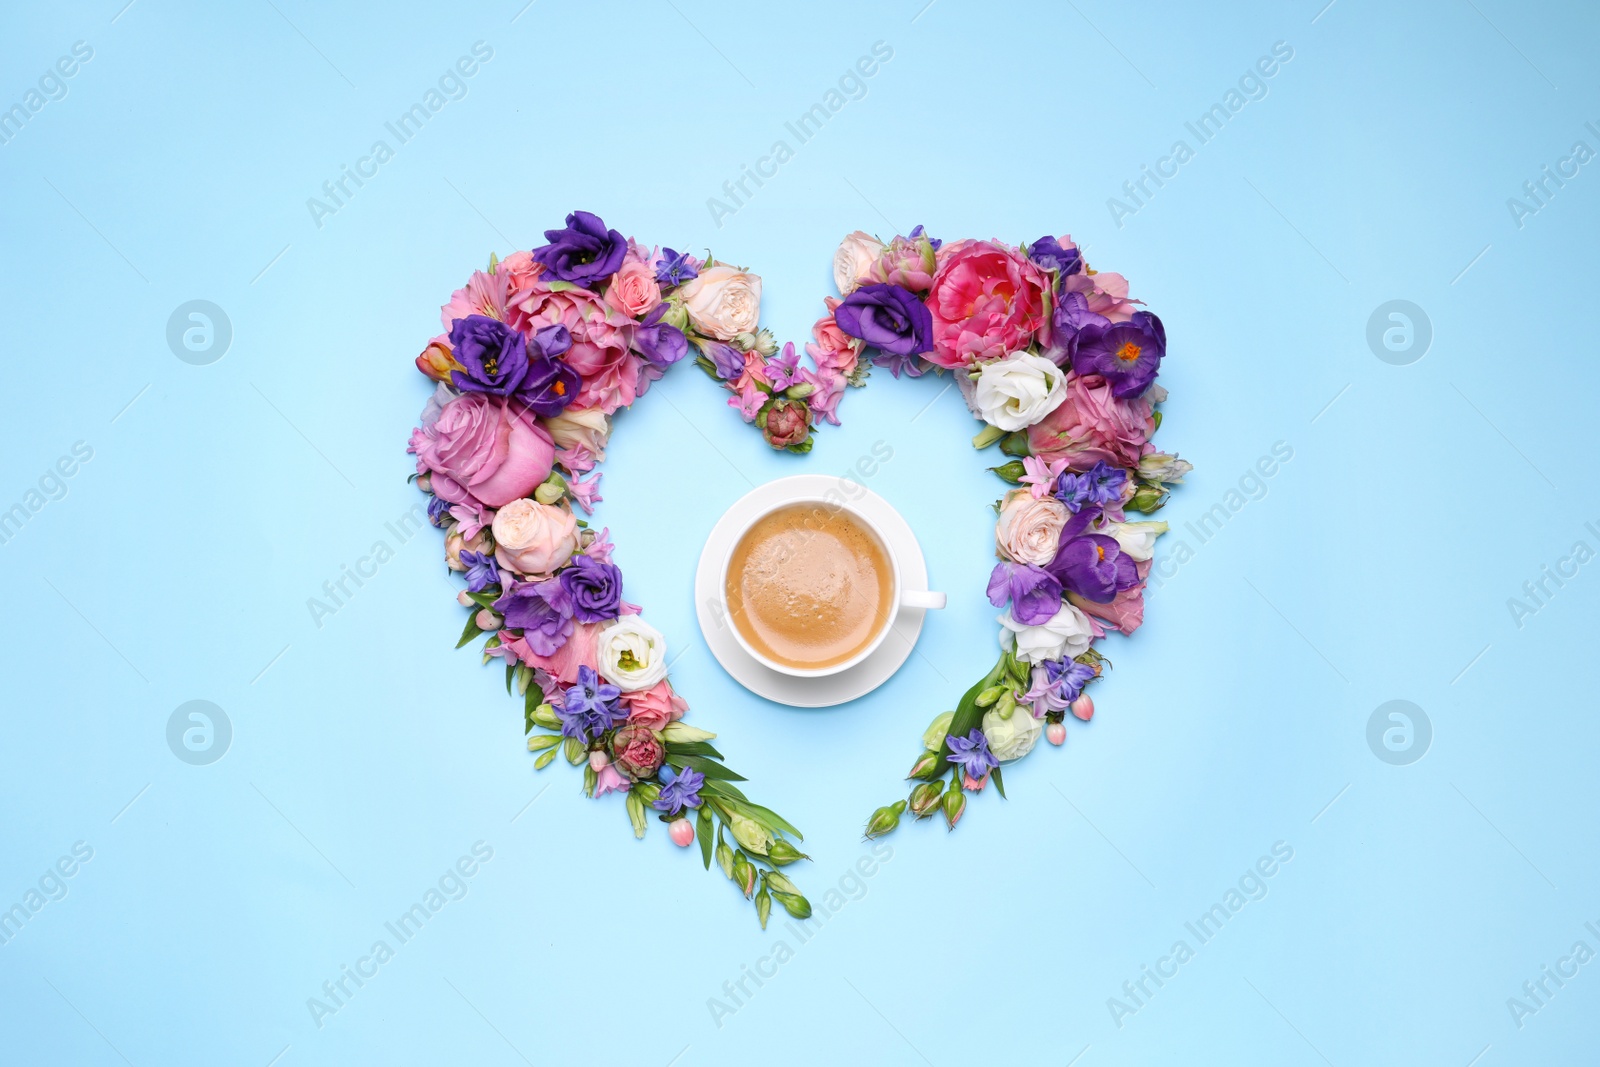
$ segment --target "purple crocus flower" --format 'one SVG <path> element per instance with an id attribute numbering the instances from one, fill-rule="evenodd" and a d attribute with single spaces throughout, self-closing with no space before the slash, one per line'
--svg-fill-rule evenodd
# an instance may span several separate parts
<path id="1" fill-rule="evenodd" d="M 618 271 L 622 264 L 628 248 L 627 240 L 616 230 L 608 230 L 603 220 L 590 212 L 576 211 L 567 216 L 565 228 L 546 230 L 544 235 L 549 244 L 531 251 L 532 258 L 543 265 L 554 278 L 592 289 Z"/>
<path id="2" fill-rule="evenodd" d="M 959 766 L 966 775 L 975 780 L 981 780 L 999 764 L 990 751 L 987 740 L 979 729 L 973 728 L 966 738 L 951 735 L 946 739 L 951 751 L 946 760 Z"/>
<path id="3" fill-rule="evenodd" d="M 481 553 L 463 549 L 459 554 L 460 561 L 466 568 L 465 575 L 468 591 L 479 592 L 490 586 L 499 584 L 501 580 L 496 559 L 492 553 Z"/>
<path id="4" fill-rule="evenodd" d="M 561 571 L 557 579 L 566 593 L 572 607 L 572 614 L 579 622 L 594 623 L 617 618 L 620 613 L 622 586 L 622 575 L 619 567 L 579 553 L 572 558 L 572 565 Z"/>
<path id="5" fill-rule="evenodd" d="M 1080 250 L 1075 246 L 1069 249 L 1063 248 L 1054 236 L 1047 235 L 1033 242 L 1028 251 L 1028 258 L 1038 266 L 1058 272 L 1058 280 L 1079 272 L 1082 268 L 1082 258 Z"/>
<path id="6" fill-rule="evenodd" d="M 529 368 L 526 340 L 520 332 L 497 319 L 477 314 L 453 320 L 449 333 L 452 356 L 465 370 L 451 371 L 452 382 L 458 390 L 508 396 L 520 387 Z"/>
<path id="7" fill-rule="evenodd" d="M 596 671 L 587 665 L 579 665 L 577 683 L 566 690 L 560 707 L 554 709 L 561 723 L 562 736 L 575 738 L 587 745 L 627 718 L 628 710 L 619 700 L 620 690 L 617 686 L 602 682 Z"/>
<path id="8" fill-rule="evenodd" d="M 565 644 L 573 631 L 574 606 L 571 597 L 557 578 L 543 581 L 514 583 L 494 603 L 494 609 L 502 614 L 506 628 L 522 630 L 524 640 L 532 651 L 541 656 L 551 656 Z"/>
<path id="9" fill-rule="evenodd" d="M 664 247 L 661 251 L 661 261 L 656 267 L 655 278 L 660 285 L 670 287 L 680 285 L 698 276 L 698 260 L 686 253 L 679 253 L 670 248 Z"/>
<path id="10" fill-rule="evenodd" d="M 933 348 L 931 313 L 926 305 L 907 289 L 887 282 L 861 286 L 844 299 L 835 310 L 835 322 L 845 334 L 862 339 L 871 347 L 891 355 L 903 356 L 929 351 Z"/>
<path id="11" fill-rule="evenodd" d="M 1013 603 L 1012 615 L 1017 621 L 1025 625 L 1041 625 L 1050 620 L 1061 608 L 1063 592 L 1061 582 L 1054 575 L 1036 566 L 1001 561 L 992 571 L 987 590 L 990 602 L 997 607 L 1004 607 L 1008 599 Z"/>
<path id="12" fill-rule="evenodd" d="M 1110 603 L 1119 591 L 1136 586 L 1139 581 L 1135 561 L 1123 551 L 1115 538 L 1100 534 L 1084 534 L 1069 540 L 1064 539 L 1055 559 L 1045 568 L 1059 580 L 1065 590 L 1095 603 Z"/>
<path id="13" fill-rule="evenodd" d="M 558 324 L 544 327 L 536 332 L 529 346 L 528 369 L 516 394 L 517 399 L 528 409 L 539 415 L 553 417 L 560 414 L 573 400 L 582 386 L 578 372 L 559 357 L 571 349 L 571 335 L 565 326 Z"/>
<path id="14" fill-rule="evenodd" d="M 1137 310 L 1128 322 L 1084 326 L 1071 342 L 1071 367 L 1078 375 L 1100 375 L 1110 383 L 1114 397 L 1129 398 L 1142 394 L 1156 378 L 1166 345 L 1164 328 L 1157 315 Z"/>
<path id="15" fill-rule="evenodd" d="M 676 815 L 686 808 L 697 808 L 703 803 L 698 791 L 704 784 L 704 775 L 690 767 L 674 772 L 670 765 L 662 764 L 659 774 L 664 784 L 657 799 L 651 802 L 651 807 L 668 815 Z"/>
<path id="16" fill-rule="evenodd" d="M 1090 326 L 1110 326 L 1110 320 L 1089 308 L 1086 294 L 1079 292 L 1061 293 L 1052 315 L 1052 324 L 1054 337 L 1053 344 L 1058 349 L 1069 352 L 1079 332 Z"/>
<path id="17" fill-rule="evenodd" d="M 680 360 L 687 352 L 688 344 L 683 332 L 676 327 L 662 320 L 668 309 L 668 304 L 662 303 L 652 310 L 633 332 L 633 348 L 654 366 L 663 368 Z"/>
<path id="18" fill-rule="evenodd" d="M 745 364 L 743 352 L 731 345 L 723 342 L 708 339 L 701 342 L 701 352 L 713 365 L 716 374 L 719 379 L 731 381 L 737 378 L 743 373 Z"/>

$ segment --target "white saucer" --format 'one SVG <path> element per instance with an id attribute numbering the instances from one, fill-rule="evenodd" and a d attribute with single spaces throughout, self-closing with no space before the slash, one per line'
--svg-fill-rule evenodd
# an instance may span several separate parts
<path id="1" fill-rule="evenodd" d="M 926 592 L 928 583 L 924 557 L 911 527 L 885 499 L 858 484 L 827 475 L 807 474 L 779 479 L 756 488 L 733 504 L 713 528 L 701 555 L 695 577 L 697 615 L 703 635 L 713 655 L 732 678 L 753 693 L 784 705 L 809 708 L 833 706 L 862 697 L 885 683 L 909 657 L 922 628 L 925 610 L 902 607 L 879 648 L 861 663 L 837 674 L 814 678 L 800 678 L 777 672 L 755 660 L 738 643 L 721 611 L 721 569 L 738 536 L 754 517 L 790 498 L 852 492 L 847 501 L 873 522 L 889 541 L 901 568 L 903 589 Z"/>

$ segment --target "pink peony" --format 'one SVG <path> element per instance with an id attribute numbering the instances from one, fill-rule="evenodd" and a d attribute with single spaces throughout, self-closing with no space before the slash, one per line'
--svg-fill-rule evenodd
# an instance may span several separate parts
<path id="1" fill-rule="evenodd" d="M 688 707 L 687 702 L 672 689 L 669 682 L 664 679 L 648 689 L 623 693 L 621 699 L 630 709 L 628 721 L 657 731 L 662 730 L 671 722 L 682 718 Z"/>
<path id="2" fill-rule="evenodd" d="M 630 256 L 612 279 L 605 293 L 605 302 L 617 311 L 633 319 L 642 319 L 661 302 L 661 292 L 653 271 L 645 262 Z"/>
<path id="3" fill-rule="evenodd" d="M 1139 457 L 1155 450 L 1147 441 L 1155 426 L 1148 398 L 1117 399 L 1112 395 L 1110 386 L 1102 377 L 1069 375 L 1066 399 L 1057 408 L 1028 430 L 1030 448 L 1034 454 L 1051 459 L 1064 456 L 1070 469 L 1083 471 L 1100 461 L 1128 469 L 1137 468 Z"/>
<path id="4" fill-rule="evenodd" d="M 946 368 L 966 366 L 977 360 L 995 359 L 1026 348 L 1047 321 L 1046 278 L 1037 267 L 1014 250 L 995 242 L 968 240 L 945 245 L 939 250 L 937 270 L 927 302 L 932 314 L 935 349 L 925 357 Z"/>
<path id="5" fill-rule="evenodd" d="M 408 450 L 416 454 L 418 473 L 431 472 L 430 484 L 434 494 L 450 503 L 495 508 L 531 493 L 551 472 L 554 455 L 553 441 L 534 415 L 500 397 L 475 392 L 463 394 L 445 405 L 434 425 L 415 430 Z"/>
<path id="6" fill-rule="evenodd" d="M 597 408 L 606 415 L 632 404 L 638 394 L 639 370 L 643 360 L 628 350 L 635 322 L 584 288 L 570 288 L 553 291 L 535 289 L 513 296 L 523 320 L 516 324 L 530 334 L 547 325 L 561 324 L 568 328 L 573 342 L 563 360 L 581 375 L 582 385 L 571 406 L 578 409 Z"/>

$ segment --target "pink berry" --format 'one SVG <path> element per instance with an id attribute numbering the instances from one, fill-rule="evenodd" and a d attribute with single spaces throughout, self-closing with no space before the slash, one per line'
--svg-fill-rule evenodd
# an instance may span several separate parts
<path id="1" fill-rule="evenodd" d="M 1094 713 L 1094 703 L 1091 697 L 1085 693 L 1076 698 L 1069 707 L 1075 717 L 1083 721 L 1089 721 Z"/>
<path id="2" fill-rule="evenodd" d="M 1050 744 L 1058 746 L 1063 744 L 1066 739 L 1066 729 L 1063 723 L 1049 723 L 1046 728 L 1046 737 Z"/>
<path id="3" fill-rule="evenodd" d="M 680 847 L 687 847 L 693 843 L 696 835 L 694 825 L 687 819 L 682 818 L 672 821 L 669 825 L 669 833 L 673 842 Z"/>
<path id="4" fill-rule="evenodd" d="M 596 750 L 589 753 L 589 766 L 597 774 L 606 767 L 609 761 L 607 755 L 602 751 Z"/>

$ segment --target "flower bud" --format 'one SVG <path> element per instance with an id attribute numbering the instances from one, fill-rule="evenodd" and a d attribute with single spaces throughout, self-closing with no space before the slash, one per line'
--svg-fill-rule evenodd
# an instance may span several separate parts
<path id="1" fill-rule="evenodd" d="M 983 449 L 999 440 L 1005 436 L 1005 432 L 994 426 L 986 424 L 983 430 L 972 438 L 972 446 L 976 449 Z"/>
<path id="2" fill-rule="evenodd" d="M 716 849 L 715 854 L 718 864 L 728 878 L 734 879 L 734 866 L 735 854 L 731 848 L 724 843 L 719 843 Z"/>
<path id="3" fill-rule="evenodd" d="M 733 862 L 733 880 L 740 888 L 745 897 L 749 898 L 754 891 L 756 882 L 757 870 L 745 857 L 742 853 L 737 853 Z"/>
<path id="4" fill-rule="evenodd" d="M 754 349 L 764 357 L 770 357 L 776 354 L 778 350 L 778 345 L 771 330 L 763 327 L 757 331 L 754 337 Z"/>
<path id="5" fill-rule="evenodd" d="M 1006 482 L 1013 485 L 1018 485 L 1026 471 L 1024 464 L 1019 460 L 1013 460 L 1001 466 L 989 468 L 991 472 L 995 473 Z"/>
<path id="6" fill-rule="evenodd" d="M 1023 457 L 1031 455 L 1028 432 L 1024 430 L 1013 432 L 1000 440 L 1000 449 L 1004 454 L 1016 457 Z"/>
<path id="7" fill-rule="evenodd" d="M 695 830 L 693 825 L 688 819 L 679 818 L 672 821 L 669 825 L 669 835 L 673 843 L 681 847 L 687 847 L 695 841 Z"/>
<path id="8" fill-rule="evenodd" d="M 784 391 L 784 395 L 792 399 L 803 399 L 813 394 L 816 390 L 815 384 L 808 382 L 801 382 L 789 387 Z"/>
<path id="9" fill-rule="evenodd" d="M 673 326 L 681 331 L 688 329 L 689 324 L 687 310 L 678 296 L 668 297 L 664 302 L 667 308 L 659 321 Z"/>
<path id="10" fill-rule="evenodd" d="M 900 800 L 891 805 L 880 807 L 871 816 L 865 830 L 865 837 L 871 839 L 890 833 L 898 827 L 901 814 L 906 810 L 907 802 Z"/>
<path id="11" fill-rule="evenodd" d="M 759 855 L 767 855 L 774 841 L 774 837 L 768 829 L 755 820 L 735 811 L 730 814 L 729 826 L 736 840 L 744 849 Z"/>
<path id="12" fill-rule="evenodd" d="M 550 729 L 554 729 L 560 726 L 559 720 L 554 713 L 553 706 L 548 703 L 542 703 L 535 708 L 532 717 L 534 722 L 539 725 Z"/>
<path id="13" fill-rule="evenodd" d="M 609 762 L 609 758 L 605 752 L 597 749 L 588 753 L 588 766 L 597 773 L 605 768 Z"/>
<path id="14" fill-rule="evenodd" d="M 1094 703 L 1091 697 L 1086 693 L 1082 693 L 1071 703 L 1070 708 L 1073 715 L 1082 721 L 1089 721 L 1094 713 Z"/>
<path id="15" fill-rule="evenodd" d="M 943 745 L 954 716 L 954 712 L 943 712 L 932 721 L 922 737 L 925 749 L 936 752 L 940 750 Z"/>
<path id="16" fill-rule="evenodd" d="M 755 903 L 758 917 L 762 930 L 766 928 L 771 909 L 771 896 L 765 886 L 756 894 Z"/>
<path id="17" fill-rule="evenodd" d="M 1008 687 L 1001 694 L 994 706 L 995 710 L 1002 719 L 1009 719 L 1016 707 L 1015 693 Z"/>
<path id="18" fill-rule="evenodd" d="M 661 787 L 656 782 L 645 781 L 635 785 L 633 789 L 646 804 L 652 803 L 659 798 Z"/>
<path id="19" fill-rule="evenodd" d="M 994 685 L 980 692 L 975 701 L 977 706 L 986 708 L 994 705 L 1006 691 L 1007 687 L 1003 685 Z"/>
<path id="20" fill-rule="evenodd" d="M 422 492 L 431 494 L 432 490 L 431 485 L 431 474 L 422 474 L 417 477 L 415 484 Z"/>
<path id="21" fill-rule="evenodd" d="M 959 820 L 964 813 L 966 802 L 965 792 L 960 789 L 954 789 L 947 792 L 942 799 L 942 805 L 943 813 L 947 823 L 947 828 L 953 830 Z"/>
<path id="22" fill-rule="evenodd" d="M 475 622 L 479 629 L 486 633 L 496 632 L 502 627 L 502 617 L 492 610 L 485 608 L 478 611 L 475 617 Z"/>
<path id="23" fill-rule="evenodd" d="M 547 505 L 553 505 L 559 502 L 567 493 L 567 483 L 559 474 L 552 472 L 545 482 L 535 489 L 534 497 L 537 502 Z"/>
<path id="24" fill-rule="evenodd" d="M 553 748 L 561 744 L 563 740 L 559 735 L 547 734 L 536 734 L 528 737 L 527 746 L 529 751 L 540 751 Z"/>
<path id="25" fill-rule="evenodd" d="M 415 360 L 416 365 L 421 372 L 429 378 L 437 382 L 450 382 L 451 370 L 464 370 L 461 364 L 454 360 L 449 348 L 437 343 L 430 343 Z"/>
<path id="26" fill-rule="evenodd" d="M 471 607 L 476 603 L 465 589 L 459 591 L 456 598 L 458 603 L 464 607 Z"/>
<path id="27" fill-rule="evenodd" d="M 1062 745 L 1066 739 L 1066 729 L 1063 723 L 1055 722 L 1047 725 L 1045 731 L 1046 737 L 1050 744 L 1057 746 Z"/>
<path id="28" fill-rule="evenodd" d="M 1152 514 L 1159 510 L 1164 504 L 1168 494 L 1160 488 L 1152 485 L 1139 485 L 1125 509 L 1146 514 Z"/>
<path id="29" fill-rule="evenodd" d="M 804 920 L 811 916 L 812 910 L 808 900 L 802 895 L 786 893 L 774 893 L 775 898 L 793 918 Z"/>
<path id="30" fill-rule="evenodd" d="M 636 838 L 641 839 L 645 836 L 647 828 L 646 811 L 644 803 L 634 791 L 630 790 L 627 794 L 625 800 L 625 807 Z"/>
<path id="31" fill-rule="evenodd" d="M 773 844 L 768 853 L 767 859 L 777 866 L 784 866 L 802 859 L 809 859 L 810 857 L 800 851 L 786 839 L 778 838 Z"/>
<path id="32" fill-rule="evenodd" d="M 944 785 L 943 779 L 921 784 L 913 789 L 910 795 L 909 807 L 912 814 L 919 819 L 929 816 L 940 801 Z"/>
<path id="33" fill-rule="evenodd" d="M 907 776 L 907 780 L 927 780 L 944 769 L 940 762 L 936 751 L 925 751 L 916 761 Z"/>
<path id="34" fill-rule="evenodd" d="M 665 741 L 677 743 L 684 742 L 709 741 L 715 738 L 717 734 L 685 724 L 681 721 L 673 721 L 666 726 L 662 732 L 662 736 Z"/>

